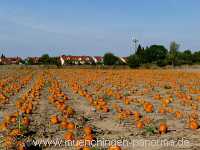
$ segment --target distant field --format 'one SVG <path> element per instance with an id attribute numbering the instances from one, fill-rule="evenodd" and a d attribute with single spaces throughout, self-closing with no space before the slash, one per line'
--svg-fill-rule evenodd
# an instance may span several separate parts
<path id="1" fill-rule="evenodd" d="M 150 150 L 165 149 L 200 149 L 199 109 L 200 101 L 200 71 L 199 66 L 186 67 L 171 69 L 120 69 L 93 69 L 99 67 L 94 67 L 91 69 L 81 69 L 88 68 L 87 66 L 56 68 L 56 66 L 43 67 L 35 66 L 28 67 L 20 66 L 0 66 L 0 145 L 1 149 L 45 149 L 45 150 L 66 148 L 64 141 L 67 140 L 76 141 L 76 143 L 66 149 L 75 149 L 112 150 L 121 150 L 146 149 Z M 118 147 L 116 146 L 112 148 L 107 145 L 99 145 L 92 149 L 90 143 L 92 140 L 97 141 L 98 139 L 117 140 L 133 142 L 139 141 L 142 143 L 126 143 Z M 87 140 L 86 146 L 83 148 L 80 143 L 81 140 Z M 60 145 L 55 146 L 55 140 L 61 141 Z M 155 140 L 166 143 L 156 143 Z M 51 142 L 47 143 L 48 138 Z M 148 142 L 144 144 L 145 139 Z M 154 140 L 151 144 L 151 140 Z"/>

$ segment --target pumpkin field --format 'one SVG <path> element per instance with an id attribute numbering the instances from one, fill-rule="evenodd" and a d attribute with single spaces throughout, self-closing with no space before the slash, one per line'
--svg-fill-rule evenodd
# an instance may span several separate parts
<path id="1" fill-rule="evenodd" d="M 14 69 L 4 69 L 0 70 L 0 149 L 15 150 L 30 150 L 34 149 L 39 150 L 49 150 L 53 149 L 58 150 L 64 149 L 69 150 L 119 150 L 148 149 L 152 150 L 171 149 L 200 149 L 200 110 L 200 70 L 166 69 L 86 69 L 71 68 L 63 69 L 50 69 L 16 68 Z M 98 139 L 129 141 L 130 143 L 126 145 L 121 144 L 105 145 L 95 145 Z M 153 143 L 146 145 L 136 143 L 133 145 L 134 140 L 143 141 L 160 140 L 169 141 L 175 145 L 162 145 Z M 72 146 L 66 146 L 66 141 L 75 141 Z M 80 143 L 84 140 L 84 144 Z"/>

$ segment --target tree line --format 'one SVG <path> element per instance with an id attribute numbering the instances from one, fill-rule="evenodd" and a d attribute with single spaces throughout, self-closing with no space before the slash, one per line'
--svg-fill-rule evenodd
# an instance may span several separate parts
<path id="1" fill-rule="evenodd" d="M 39 59 L 36 64 L 34 61 L 34 58 L 30 58 L 26 61 L 24 61 L 24 64 L 31 65 L 52 65 L 61 66 L 61 63 L 59 58 L 57 57 L 51 57 L 47 54 L 43 54 Z"/>
<path id="2" fill-rule="evenodd" d="M 136 68 L 147 64 L 151 65 L 153 64 L 162 67 L 169 65 L 173 66 L 188 65 L 196 64 L 200 64 L 200 51 L 192 52 L 191 50 L 179 51 L 180 45 L 174 41 L 170 43 L 170 47 L 169 50 L 167 49 L 162 45 L 152 45 L 149 47 L 147 47 L 145 48 L 140 45 L 138 47 L 135 53 L 131 55 L 127 58 L 127 64 L 132 68 Z M 104 64 L 107 65 L 112 65 L 121 64 L 117 61 L 119 61 L 115 55 L 111 53 L 108 53 L 104 55 Z"/>

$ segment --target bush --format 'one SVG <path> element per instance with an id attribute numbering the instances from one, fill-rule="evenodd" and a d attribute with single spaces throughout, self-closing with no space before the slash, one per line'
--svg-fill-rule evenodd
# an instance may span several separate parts
<path id="1" fill-rule="evenodd" d="M 128 57 L 128 63 L 129 67 L 134 68 L 136 68 L 140 66 L 140 60 L 138 56 L 136 55 L 132 55 Z"/>
<path id="2" fill-rule="evenodd" d="M 106 53 L 103 58 L 104 65 L 113 65 L 117 64 L 118 60 L 118 59 L 114 54 L 110 53 Z"/>
<path id="3" fill-rule="evenodd" d="M 155 63 L 160 67 L 163 67 L 169 64 L 167 60 L 165 59 L 161 60 L 159 60 Z"/>

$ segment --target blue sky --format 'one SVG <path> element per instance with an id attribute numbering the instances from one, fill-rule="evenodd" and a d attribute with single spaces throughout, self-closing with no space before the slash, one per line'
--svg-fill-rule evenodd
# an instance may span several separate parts
<path id="1" fill-rule="evenodd" d="M 106 52 L 110 51 L 117 55 L 126 56 L 130 54 L 131 38 L 132 36 L 138 39 L 143 46 L 146 46 L 152 44 L 164 44 L 168 49 L 170 41 L 176 40 L 181 46 L 181 50 L 189 49 L 196 50 L 200 50 L 200 0 L 0 0 L 0 53 L 4 53 L 8 56 L 39 56 L 45 53 L 52 55 L 70 54 L 75 55 L 102 55 Z"/>

